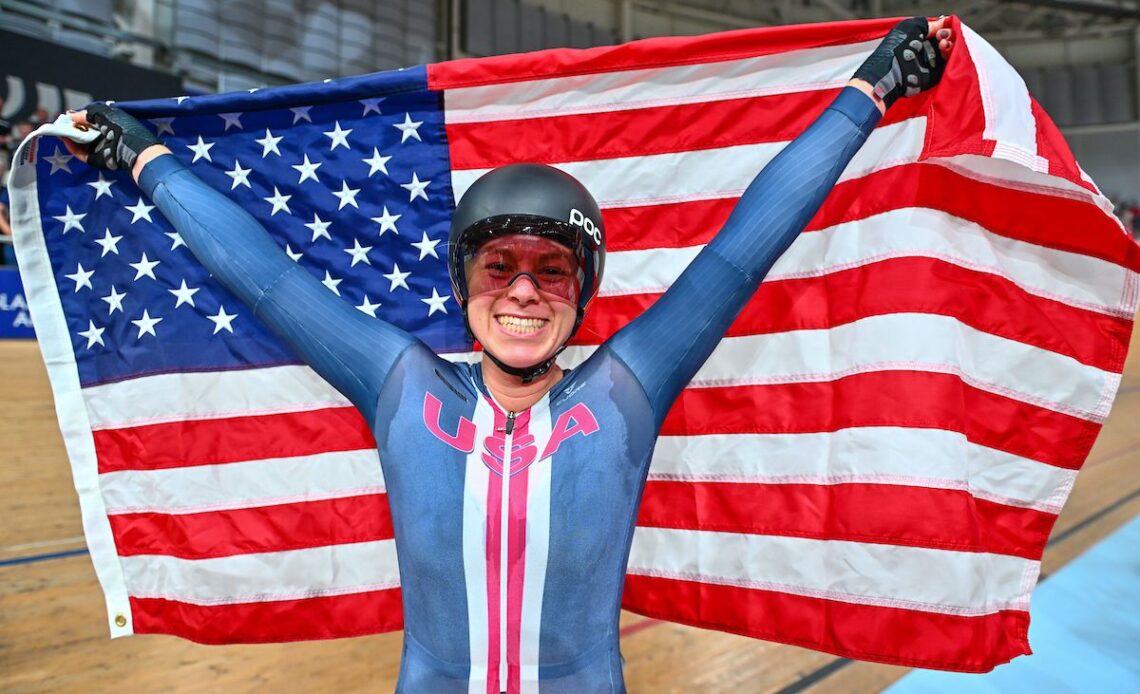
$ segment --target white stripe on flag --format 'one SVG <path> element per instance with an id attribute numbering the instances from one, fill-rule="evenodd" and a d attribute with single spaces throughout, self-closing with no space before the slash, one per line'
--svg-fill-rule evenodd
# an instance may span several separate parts
<path id="1" fill-rule="evenodd" d="M 869 317 L 832 328 L 724 338 L 691 381 L 689 387 L 710 387 L 828 381 L 855 373 L 902 369 L 956 374 L 969 384 L 995 393 L 1099 422 L 1108 414 L 1103 395 L 1119 386 L 1121 375 L 1085 365 L 1067 356 L 977 330 L 951 317 L 925 313 L 896 313 Z"/>
<path id="2" fill-rule="evenodd" d="M 448 89 L 445 98 L 445 119 L 448 124 L 482 122 L 614 111 L 762 96 L 829 88 L 841 88 L 878 42 L 872 41 L 791 51 L 759 57 L 668 67 L 605 72 Z"/>
<path id="3" fill-rule="evenodd" d="M 154 375 L 85 388 L 84 393 L 93 428 L 97 430 L 158 423 L 294 412 L 321 408 L 351 406 L 350 402 L 307 366 L 292 365 L 241 370 Z"/>
<path id="4" fill-rule="evenodd" d="M 1023 79 L 987 41 L 963 23 L 962 36 L 977 71 L 980 95 L 985 116 L 985 125 L 982 138 L 996 142 L 993 156 L 1016 162 L 1034 171 L 1048 173 L 1049 161 L 1037 155 L 1037 133 L 1036 121 L 1031 111 L 1030 96 Z"/>
<path id="5" fill-rule="evenodd" d="M 923 208 L 905 208 L 799 235 L 765 278 L 767 282 L 831 274 L 890 258 L 909 257 L 936 258 L 969 269 L 988 273 L 1007 279 L 1032 294 L 1111 315 L 1120 314 L 1122 288 L 1133 273 L 1120 265 L 1089 256 L 1058 250 L 994 234 L 979 225 L 941 211 Z M 704 246 L 616 252 L 607 254 L 605 278 L 601 292 L 603 296 L 664 292 Z"/>
<path id="6" fill-rule="evenodd" d="M 969 442 L 962 433 L 932 429 L 914 429 L 898 427 L 861 427 L 830 432 L 799 434 L 733 434 L 694 436 L 663 436 L 658 439 L 648 479 L 706 482 L 774 483 L 831 485 L 849 483 L 892 484 L 965 491 L 981 499 L 1058 514 L 1078 473 Z"/>
<path id="7" fill-rule="evenodd" d="M 162 555 L 120 556 L 129 595 L 142 598 L 161 598 L 201 605 L 217 605 L 299 599 L 356 593 L 398 587 L 399 579 L 394 540 L 373 541 L 276 552 L 238 555 L 215 558 L 192 560 Z"/>
<path id="8" fill-rule="evenodd" d="M 1007 609 L 1027 610 L 1030 592 L 1039 570 L 1039 562 L 989 553 L 950 551 L 871 543 L 638 527 L 635 532 L 627 573 L 774 591 L 853 603 L 893 607 L 964 616 L 979 616 Z"/>
<path id="9" fill-rule="evenodd" d="M 104 473 L 99 479 L 109 514 L 149 512 L 180 514 L 245 508 L 337 498 L 385 492 L 384 480 L 376 450 L 372 449 L 253 461 L 144 471 L 132 470 Z"/>
<path id="10" fill-rule="evenodd" d="M 786 146 L 789 142 L 771 142 L 671 153 L 553 164 L 579 180 L 586 188 L 600 196 L 597 201 L 602 208 L 609 208 L 683 201 L 738 197 L 764 166 Z M 926 125 L 926 118 L 914 117 L 899 123 L 877 128 L 845 169 L 839 180 L 858 178 L 872 172 L 917 160 L 923 148 Z M 453 170 L 451 182 L 458 201 L 474 181 L 490 169 Z"/>

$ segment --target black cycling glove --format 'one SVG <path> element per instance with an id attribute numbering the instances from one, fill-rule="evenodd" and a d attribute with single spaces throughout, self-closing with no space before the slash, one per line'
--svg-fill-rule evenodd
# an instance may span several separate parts
<path id="1" fill-rule="evenodd" d="M 156 136 L 132 116 L 119 109 L 100 102 L 89 105 L 86 110 L 87 120 L 102 136 L 91 142 L 87 163 L 94 167 L 112 170 L 121 169 L 132 169 L 139 155 L 149 146 L 160 144 Z"/>
<path id="2" fill-rule="evenodd" d="M 928 39 L 928 21 L 923 16 L 900 21 L 888 34 L 855 74 L 853 78 L 864 80 L 873 86 L 875 92 L 885 103 L 888 108 L 900 97 L 913 96 L 937 84 L 943 73 L 945 61 L 938 50 L 937 41 Z"/>

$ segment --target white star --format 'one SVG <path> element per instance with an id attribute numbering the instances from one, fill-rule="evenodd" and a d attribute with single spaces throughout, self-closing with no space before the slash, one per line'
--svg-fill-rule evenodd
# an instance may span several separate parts
<path id="1" fill-rule="evenodd" d="M 362 117 L 367 115 L 370 111 L 375 111 L 378 115 L 381 114 L 379 104 L 384 101 L 383 97 L 379 98 L 366 99 L 358 101 L 364 106 Z"/>
<path id="2" fill-rule="evenodd" d="M 303 106 L 301 107 L 294 107 L 289 109 L 293 114 L 293 119 L 292 123 L 295 124 L 301 120 L 313 123 L 309 112 L 312 106 Z"/>
<path id="3" fill-rule="evenodd" d="M 405 121 L 401 124 L 394 124 L 393 126 L 401 131 L 401 143 L 405 142 L 410 136 L 422 142 L 422 140 L 418 132 L 418 128 L 422 125 L 423 121 L 411 121 L 410 114 L 405 113 Z"/>
<path id="4" fill-rule="evenodd" d="M 260 87 L 255 87 L 247 89 L 249 90 L 246 91 L 251 94 L 256 92 L 260 90 Z"/>
<path id="5" fill-rule="evenodd" d="M 208 315 L 207 318 L 215 323 L 215 327 L 212 334 L 216 334 L 220 331 L 224 329 L 233 334 L 233 329 L 231 323 L 237 314 L 226 314 L 223 305 L 220 305 L 218 313 L 212 316 Z"/>
<path id="6" fill-rule="evenodd" d="M 368 175 L 371 176 L 378 171 L 382 171 L 385 175 L 389 175 L 385 164 L 393 157 L 380 155 L 377 148 L 374 148 L 372 157 L 361 160 L 370 166 L 370 170 Z"/>
<path id="7" fill-rule="evenodd" d="M 296 165 L 290 166 L 300 173 L 298 184 L 310 178 L 319 183 L 319 181 L 315 173 L 318 168 L 322 166 L 322 163 L 311 163 L 306 153 L 304 156 L 304 163 L 300 165 Z"/>
<path id="8" fill-rule="evenodd" d="M 209 151 L 216 143 L 208 143 L 204 142 L 203 138 L 199 135 L 197 139 L 197 143 L 192 145 L 186 145 L 188 149 L 195 153 L 191 163 L 194 163 L 203 158 L 208 161 L 212 161 Z"/>
<path id="9" fill-rule="evenodd" d="M 420 301 L 428 305 L 429 309 L 428 315 L 429 317 L 439 310 L 446 314 L 447 310 L 444 304 L 450 297 L 450 295 L 439 295 L 434 286 L 432 289 L 432 297 L 428 298 L 420 299 Z"/>
<path id="10" fill-rule="evenodd" d="M 184 246 L 186 245 L 180 234 L 177 232 L 167 232 L 165 233 L 172 241 L 172 245 L 170 250 L 172 251 L 176 249 L 180 246 Z"/>
<path id="11" fill-rule="evenodd" d="M 102 252 L 100 257 L 104 257 L 109 252 L 115 253 L 118 256 L 117 243 L 124 237 L 112 235 L 109 229 L 105 229 L 105 235 L 102 239 L 98 239 L 94 242 L 102 247 Z"/>
<path id="12" fill-rule="evenodd" d="M 346 181 L 342 181 L 342 189 L 339 191 L 329 191 L 340 200 L 338 210 L 343 209 L 344 206 L 351 205 L 359 210 L 359 206 L 355 199 L 356 195 L 360 192 L 360 189 L 352 189 L 348 187 Z"/>
<path id="13" fill-rule="evenodd" d="M 292 214 L 288 206 L 288 202 L 292 196 L 283 194 L 279 192 L 278 188 L 274 185 L 274 195 L 270 197 L 262 198 L 267 202 L 271 203 L 272 207 L 271 216 L 275 215 L 279 211 L 284 210 L 287 214 Z"/>
<path id="14" fill-rule="evenodd" d="M 157 337 L 153 327 L 164 319 L 160 317 L 156 318 L 150 318 L 148 311 L 144 309 L 144 313 L 141 319 L 129 321 L 137 326 L 139 331 L 136 340 L 140 339 L 143 335 L 148 333 L 153 336 Z"/>
<path id="15" fill-rule="evenodd" d="M 44 160 L 51 163 L 51 170 L 48 175 L 52 175 L 61 170 L 72 173 L 69 167 L 69 162 L 74 158 L 73 155 L 66 154 L 64 150 L 57 146 L 54 154 L 50 156 L 44 156 Z"/>
<path id="16" fill-rule="evenodd" d="M 435 247 L 440 243 L 442 239 L 430 240 L 425 230 L 422 234 L 422 241 L 411 243 L 411 245 L 419 250 L 419 261 L 430 255 L 438 259 L 439 257 Z"/>
<path id="17" fill-rule="evenodd" d="M 328 228 L 331 222 L 327 222 L 320 219 L 318 215 L 314 212 L 314 219 L 312 223 L 306 223 L 304 226 L 308 228 L 312 231 L 312 236 L 311 243 L 315 243 L 318 237 L 322 236 L 330 240 L 332 239 L 328 232 Z"/>
<path id="18" fill-rule="evenodd" d="M 172 128 L 172 123 L 175 118 L 156 118 L 154 119 L 149 119 L 152 124 L 156 126 L 156 135 L 160 136 L 164 133 L 167 133 L 174 137 L 175 133 Z"/>
<path id="19" fill-rule="evenodd" d="M 393 215 L 389 213 L 386 206 L 384 206 L 382 216 L 370 218 L 380 225 L 379 236 L 383 236 L 386 231 L 392 231 L 398 234 L 398 230 L 394 224 L 402 215 Z"/>
<path id="20" fill-rule="evenodd" d="M 352 131 L 351 129 L 345 130 L 340 128 L 339 121 L 335 121 L 335 130 L 323 132 L 325 136 L 329 137 L 331 141 L 330 150 L 335 150 L 338 145 L 342 145 L 347 149 L 351 149 L 347 142 L 347 137 Z"/>
<path id="21" fill-rule="evenodd" d="M 182 279 L 180 288 L 167 291 L 175 296 L 177 300 L 175 306 L 177 308 L 185 303 L 195 308 L 193 296 L 201 288 L 188 288 L 185 279 Z"/>
<path id="22" fill-rule="evenodd" d="M 83 287 L 93 289 L 90 280 L 91 277 L 94 273 L 94 271 L 85 271 L 81 263 L 77 263 L 77 270 L 75 273 L 64 275 L 76 282 L 75 292 L 77 293 Z"/>
<path id="23" fill-rule="evenodd" d="M 179 105 L 181 105 L 184 101 L 189 99 L 191 97 L 184 95 L 183 96 L 179 96 L 175 97 L 174 98 Z"/>
<path id="24" fill-rule="evenodd" d="M 97 328 L 93 322 L 94 321 L 89 320 L 89 325 L 88 329 L 77 333 L 78 335 L 87 339 L 87 347 L 88 349 L 92 348 L 95 344 L 104 345 L 102 335 L 105 330 L 104 328 Z"/>
<path id="25" fill-rule="evenodd" d="M 148 276 L 152 279 L 157 279 L 154 274 L 153 269 L 162 261 L 150 261 L 144 251 L 139 262 L 127 264 L 136 269 L 136 275 L 133 279 L 137 281 L 144 276 Z"/>
<path id="26" fill-rule="evenodd" d="M 125 206 L 125 209 L 132 212 L 132 224 L 141 219 L 146 219 L 146 221 L 154 223 L 149 213 L 156 208 L 150 205 L 146 205 L 140 196 L 138 203 L 134 206 Z"/>
<path id="27" fill-rule="evenodd" d="M 356 306 L 356 308 L 374 318 L 376 317 L 376 309 L 382 305 L 379 303 L 371 303 L 367 295 L 364 295 L 364 300 L 362 304 Z"/>
<path id="28" fill-rule="evenodd" d="M 286 254 L 295 262 L 299 261 L 304 254 L 300 252 L 294 252 L 288 243 L 285 248 Z"/>
<path id="29" fill-rule="evenodd" d="M 98 180 L 93 182 L 87 182 L 87 185 L 93 187 L 96 191 L 95 199 L 97 200 L 104 195 L 114 198 L 111 192 L 111 186 L 118 182 L 117 181 L 105 179 L 101 171 L 98 176 Z"/>
<path id="30" fill-rule="evenodd" d="M 332 278 L 327 269 L 325 272 L 325 277 L 321 284 L 323 284 L 332 291 L 339 296 L 340 293 L 337 287 L 344 280 Z"/>
<path id="31" fill-rule="evenodd" d="M 126 293 L 118 293 L 115 287 L 112 285 L 110 294 L 100 298 L 107 303 L 109 307 L 108 311 L 108 315 L 112 314 L 117 310 L 122 311 L 122 300 L 126 295 Z"/>
<path id="32" fill-rule="evenodd" d="M 397 264 L 394 263 L 392 272 L 388 274 L 383 274 L 383 276 L 390 281 L 390 292 L 401 286 L 406 290 L 410 289 L 405 279 L 412 273 L 408 272 L 401 272 Z"/>
<path id="33" fill-rule="evenodd" d="M 247 178 L 252 168 L 242 168 L 240 161 L 235 159 L 234 169 L 224 172 L 232 179 L 231 190 L 236 189 L 239 185 L 243 185 L 248 188 L 252 188 Z"/>
<path id="34" fill-rule="evenodd" d="M 353 238 L 354 246 L 352 249 L 347 248 L 343 251 L 352 256 L 352 259 L 350 267 L 354 267 L 359 261 L 371 265 L 371 263 L 366 254 L 374 247 L 370 246 L 361 246 L 358 239 Z"/>
<path id="35" fill-rule="evenodd" d="M 266 134 L 264 138 L 255 140 L 258 144 L 262 145 L 263 149 L 262 157 L 265 158 L 271 152 L 280 156 L 281 154 L 278 148 L 278 144 L 283 138 L 283 136 L 274 137 L 270 130 L 266 128 Z"/>
<path id="36" fill-rule="evenodd" d="M 66 234 L 70 229 L 75 228 L 81 232 L 85 233 L 85 229 L 82 224 L 82 219 L 86 217 L 88 213 L 74 213 L 68 204 L 64 215 L 52 217 L 57 220 L 64 223 L 63 233 Z"/>
<path id="37" fill-rule="evenodd" d="M 413 171 L 413 178 L 411 182 L 407 184 L 400 184 L 400 187 L 404 188 L 409 191 L 410 195 L 409 202 L 413 201 L 417 197 L 421 197 L 426 200 L 428 200 L 425 190 L 427 186 L 431 182 L 430 180 L 420 181 L 417 174 Z"/>
<path id="38" fill-rule="evenodd" d="M 242 123 L 240 122 L 240 118 L 243 114 L 239 112 L 235 113 L 222 113 L 216 114 L 224 120 L 224 132 L 229 130 L 231 126 L 235 127 L 239 129 L 244 129 Z"/>

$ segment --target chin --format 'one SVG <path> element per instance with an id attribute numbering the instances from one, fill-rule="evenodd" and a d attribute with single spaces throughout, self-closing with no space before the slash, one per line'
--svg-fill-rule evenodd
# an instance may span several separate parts
<path id="1" fill-rule="evenodd" d="M 555 354 L 557 346 L 546 346 L 538 349 L 536 345 L 518 345 L 510 344 L 510 341 L 494 340 L 484 341 L 480 340 L 483 349 L 492 352 L 501 362 L 516 368 L 526 368 L 543 362 Z"/>

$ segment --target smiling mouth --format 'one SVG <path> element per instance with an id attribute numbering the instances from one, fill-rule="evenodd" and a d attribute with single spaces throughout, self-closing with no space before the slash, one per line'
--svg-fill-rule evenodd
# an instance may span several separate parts
<path id="1" fill-rule="evenodd" d="M 538 318 L 522 317 L 507 315 L 498 315 L 495 320 L 508 332 L 517 335 L 530 335 L 536 333 L 544 327 L 549 321 L 545 319 Z"/>

